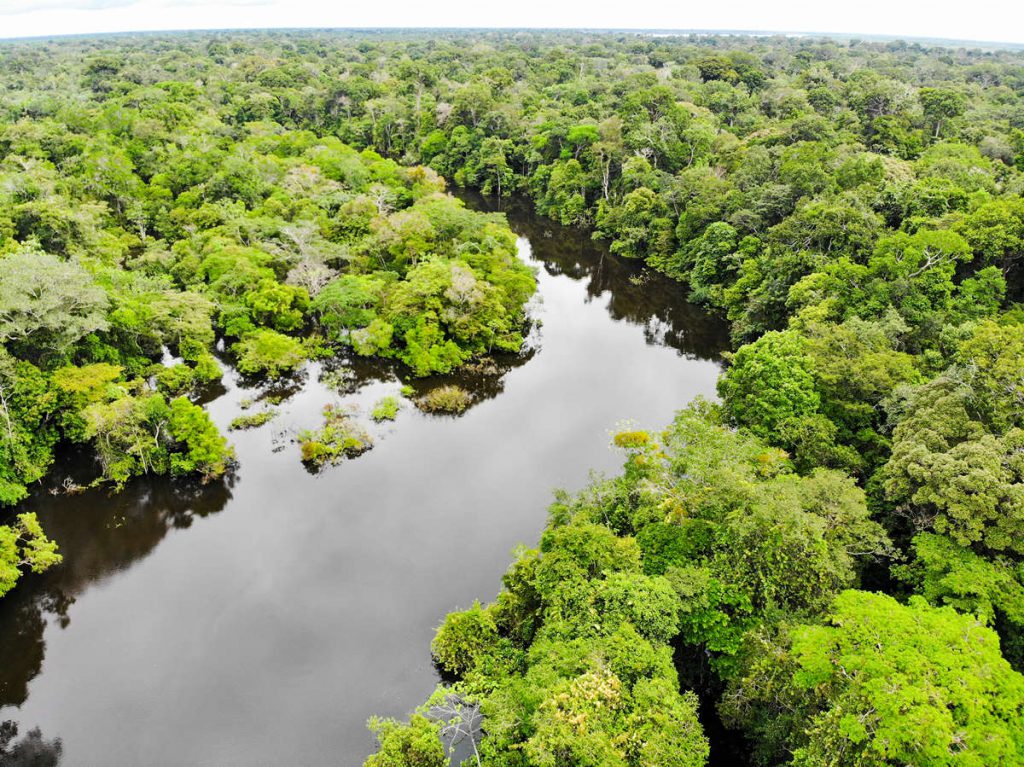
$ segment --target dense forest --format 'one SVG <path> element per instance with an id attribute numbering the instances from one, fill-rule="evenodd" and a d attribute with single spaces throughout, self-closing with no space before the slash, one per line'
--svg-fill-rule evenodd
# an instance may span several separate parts
<path id="1" fill-rule="evenodd" d="M 471 212 L 445 193 L 445 182 L 494 195 L 526 194 L 542 215 L 593 231 L 613 252 L 678 280 L 678 290 L 728 319 L 734 348 L 719 382 L 719 400 L 691 402 L 664 431 L 622 430 L 612 440 L 624 454 L 623 473 L 554 499 L 538 548 L 518 550 L 496 601 L 447 616 L 430 648 L 445 681 L 409 721 L 373 720 L 380 747 L 368 767 L 442 767 L 452 746 L 472 764 L 515 767 L 698 765 L 733 757 L 765 765 L 1024 765 L 1024 233 L 1024 53 L 804 38 L 548 32 L 390 33 L 281 32 L 154 35 L 1 44 L 0 76 L 0 502 L 12 507 L 0 533 L 0 596 L 23 573 L 61 561 L 36 519 L 16 507 L 65 443 L 85 444 L 96 455 L 97 481 L 116 488 L 144 473 L 210 479 L 231 470 L 233 451 L 198 403 L 225 363 L 252 377 L 286 377 L 310 359 L 345 354 L 394 358 L 410 378 L 443 373 L 522 346 L 533 281 L 501 216 Z M 361 449 L 357 438 L 328 413 L 324 440 L 307 439 L 308 458 Z"/>

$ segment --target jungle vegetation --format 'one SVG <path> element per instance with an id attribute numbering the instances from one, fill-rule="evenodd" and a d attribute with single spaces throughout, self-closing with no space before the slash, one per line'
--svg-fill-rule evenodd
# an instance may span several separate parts
<path id="1" fill-rule="evenodd" d="M 0 76 L 0 501 L 15 504 L 48 468 L 61 441 L 91 444 L 105 480 L 115 485 L 143 472 L 217 476 L 231 464 L 230 449 L 190 397 L 219 375 L 218 356 L 252 376 L 282 376 L 335 349 L 396 358 L 414 375 L 444 374 L 487 352 L 519 349 L 532 281 L 501 218 L 468 212 L 444 193 L 444 179 L 491 194 L 527 194 L 544 216 L 591 229 L 614 253 L 670 275 L 691 298 L 728 318 L 734 344 L 714 403 L 693 403 L 664 432 L 620 431 L 624 472 L 555 500 L 538 548 L 518 551 L 495 601 L 447 616 L 431 648 L 446 681 L 409 721 L 374 720 L 381 750 L 366 762 L 373 767 L 447 764 L 442 732 L 470 738 L 470 764 L 516 767 L 703 765 L 709 758 L 708 715 L 744 736 L 748 759 L 763 765 L 976 765 L 1024 763 L 1024 311 L 1024 54 L 1013 51 L 803 38 L 550 32 L 384 33 L 289 32 L 128 36 L 3 44 Z M 6 574 L 53 558 L 41 533 L 20 517 L 0 533 Z M 340 414 L 329 413 L 308 459 L 330 461 L 354 448 Z"/>

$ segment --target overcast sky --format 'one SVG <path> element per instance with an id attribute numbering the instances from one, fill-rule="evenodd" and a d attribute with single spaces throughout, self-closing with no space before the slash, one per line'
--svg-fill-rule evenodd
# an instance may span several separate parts
<path id="1" fill-rule="evenodd" d="M 471 0 L 388 0 L 382 3 L 363 0 L 81 0 L 0 0 L 0 37 L 150 30 L 279 27 L 554 27 L 692 29 L 721 29 L 872 34 L 1024 43 L 1024 7 L 1016 0 L 812 0 L 632 0 L 605 4 L 597 0 L 513 0 L 506 2 Z"/>

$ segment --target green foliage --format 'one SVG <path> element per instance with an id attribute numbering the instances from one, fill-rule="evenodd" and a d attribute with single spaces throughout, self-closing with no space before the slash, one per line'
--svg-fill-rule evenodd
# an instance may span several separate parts
<path id="1" fill-rule="evenodd" d="M 117 398 L 125 390 L 123 384 L 118 383 L 122 378 L 123 371 L 121 367 L 103 362 L 80 367 L 66 366 L 54 371 L 51 381 L 59 402 L 61 423 L 65 436 L 72 441 L 85 441 L 83 414 L 84 409 L 89 405 Z"/>
<path id="2" fill-rule="evenodd" d="M 179 363 L 171 366 L 159 366 L 155 376 L 155 380 L 158 390 L 166 395 L 175 396 L 185 394 L 191 390 L 195 383 L 194 371 L 187 365 Z"/>
<path id="3" fill-rule="evenodd" d="M 355 457 L 372 448 L 373 443 L 369 434 L 354 420 L 349 412 L 342 408 L 327 404 L 323 409 L 324 426 L 317 430 L 303 430 L 298 436 L 303 462 L 319 469 L 329 464 L 336 464 L 346 458 Z"/>
<path id="4" fill-rule="evenodd" d="M 440 725 L 430 721 L 421 715 L 415 715 L 408 724 L 402 724 L 390 719 L 371 718 L 369 725 L 377 738 L 379 750 L 364 761 L 364 767 L 447 767 L 449 762 L 440 739 L 439 731 Z"/>
<path id="5" fill-rule="evenodd" d="M 34 513 L 22 513 L 17 516 L 12 525 L 0 525 L 0 598 L 15 586 L 23 568 L 27 568 L 36 573 L 41 573 L 62 561 L 62 556 L 57 553 L 58 548 L 56 543 L 46 537 L 38 520 Z"/>
<path id="6" fill-rule="evenodd" d="M 61 260 L 55 256 L 23 248 L 0 259 L 0 341 L 36 361 L 64 357 L 75 343 L 88 334 L 108 327 L 105 311 L 107 304 L 107 294 L 95 284 L 90 274 L 80 264 Z"/>
<path id="7" fill-rule="evenodd" d="M 655 643 L 668 642 L 678 632 L 678 601 L 670 583 L 664 579 L 636 573 L 611 573 L 601 583 L 594 597 L 594 608 L 609 628 L 628 623 L 635 627 L 641 635 Z"/>
<path id="8" fill-rule="evenodd" d="M 159 393 L 140 396 L 128 395 L 111 400 L 92 403 L 83 410 L 84 436 L 95 444 L 102 469 L 102 477 L 120 487 L 133 476 L 149 473 L 166 473 L 169 469 L 165 440 L 169 409 L 165 400 Z"/>
<path id="9" fill-rule="evenodd" d="M 474 603 L 473 607 L 465 611 L 450 613 L 437 631 L 431 646 L 433 656 L 438 665 L 451 675 L 461 676 L 472 670 L 476 664 L 479 656 L 488 651 L 498 640 L 497 626 L 487 610 L 483 609 L 479 603 Z"/>
<path id="10" fill-rule="evenodd" d="M 517 754 L 524 753 L 536 764 L 640 765 L 650 763 L 696 766 L 705 764 L 709 750 L 697 720 L 695 695 L 680 694 L 667 641 L 675 629 L 676 599 L 667 583 L 638 574 L 635 548 L 595 525 L 552 529 L 545 534 L 542 554 L 525 552 L 504 578 L 506 589 L 494 605 L 451 614 L 439 630 L 432 647 L 441 667 L 461 678 L 455 688 L 480 701 L 488 736 L 479 747 L 486 764 L 519 765 Z M 604 566 L 601 574 L 589 585 L 583 573 Z M 579 576 L 558 579 L 578 567 Z M 529 621 L 535 630 L 521 633 Z"/>
<path id="11" fill-rule="evenodd" d="M 848 591 L 838 596 L 825 625 L 799 625 L 776 638 L 763 639 L 769 647 L 751 647 L 749 664 L 731 686 L 722 709 L 728 718 L 758 736 L 764 764 L 791 754 L 790 764 L 882 765 L 901 764 L 959 765 L 1016 763 L 1024 759 L 1024 731 L 1019 727 L 1024 709 L 1024 679 L 1000 657 L 998 636 L 970 616 L 961 616 L 950 608 L 933 608 L 917 597 L 906 606 L 885 595 Z"/>
<path id="12" fill-rule="evenodd" d="M 935 138 L 939 137 L 946 121 L 959 116 L 966 110 L 967 101 L 963 94 L 951 89 L 925 87 L 920 89 L 918 94 L 925 116 L 933 122 Z"/>
<path id="13" fill-rule="evenodd" d="M 234 348 L 237 355 L 237 367 L 240 372 L 250 375 L 266 375 L 272 378 L 278 378 L 295 371 L 305 363 L 307 358 L 303 345 L 299 340 L 270 329 L 259 329 L 247 334 Z"/>
<path id="14" fill-rule="evenodd" d="M 741 347 L 733 357 L 729 368 L 719 382 L 719 393 L 731 418 L 764 439 L 772 439 L 801 420 L 818 414 L 821 403 L 820 396 L 815 386 L 813 361 L 809 355 L 805 340 L 793 331 L 767 333 L 755 342 Z"/>
<path id="15" fill-rule="evenodd" d="M 989 559 L 955 543 L 947 538 L 929 533 L 921 533 L 914 538 L 913 545 L 915 560 L 912 564 L 898 569 L 897 573 L 913 585 L 932 604 L 953 606 L 959 611 L 975 615 L 990 625 L 994 623 L 999 612 L 1017 627 L 1024 628 L 1024 573 L 1018 563 L 1006 558 Z"/>
<path id="16" fill-rule="evenodd" d="M 707 757 L 707 746 L 696 725 L 695 701 L 692 696 L 683 698 L 661 679 L 639 681 L 632 690 L 624 689 L 621 680 L 607 669 L 599 667 L 557 685 L 541 702 L 533 718 L 536 730 L 523 749 L 531 764 L 546 765 L 574 764 L 583 767 L 623 766 L 653 763 L 684 767 L 703 765 Z"/>
<path id="17" fill-rule="evenodd" d="M 434 388 L 415 400 L 417 407 L 425 412 L 459 414 L 466 410 L 472 403 L 473 399 L 471 393 L 456 384 L 450 384 Z"/>
<path id="18" fill-rule="evenodd" d="M 972 258 L 969 244 L 955 232 L 922 229 L 912 236 L 902 233 L 881 239 L 865 265 L 841 258 L 802 280 L 790 290 L 790 300 L 805 316 L 840 319 L 853 316 L 880 321 L 896 313 L 906 324 L 904 338 L 918 348 L 934 343 L 944 323 L 993 314 L 1002 299 L 1005 287 L 1000 277 L 984 270 L 972 278 L 956 282 L 957 265 Z"/>
<path id="19" fill-rule="evenodd" d="M 171 449 L 170 462 L 171 473 L 176 475 L 195 474 L 206 480 L 222 476 L 234 460 L 234 453 L 203 409 L 182 396 L 170 401 L 167 429 L 175 444 Z"/>
<path id="20" fill-rule="evenodd" d="M 4 435 L 4 457 L 0 465 L 0 503 L 15 503 L 24 496 L 24 485 L 41 477 L 52 459 L 53 448 L 59 438 L 92 444 L 100 461 L 103 479 L 120 487 L 131 477 L 148 473 L 195 474 L 207 480 L 225 473 L 233 461 L 233 453 L 202 409 L 180 397 L 169 404 L 162 394 L 153 392 L 141 380 L 123 381 L 122 367 L 105 363 L 58 368 L 49 379 L 28 362 L 18 362 L 0 351 L 0 435 Z M 202 360 L 194 370 L 184 365 L 158 369 L 158 386 L 164 390 L 190 387 L 201 374 Z M 219 378 L 219 366 L 212 364 Z M 186 374 L 178 379 L 179 369 Z"/>
<path id="21" fill-rule="evenodd" d="M 535 288 L 533 275 L 517 258 L 514 238 L 500 219 L 469 212 L 453 199 L 435 194 L 418 199 L 410 208 L 379 219 L 371 235 L 362 245 L 366 257 L 356 262 L 357 268 L 374 270 L 366 274 L 351 273 L 338 276 L 320 292 L 311 304 L 320 324 L 329 337 L 352 346 L 359 355 L 396 357 L 409 366 L 417 376 L 450 372 L 475 356 L 496 351 L 517 351 L 523 343 L 523 304 Z"/>
<path id="22" fill-rule="evenodd" d="M 906 327 L 889 314 L 881 322 L 868 322 L 854 318 L 840 324 L 814 323 L 806 327 L 808 353 L 812 360 L 816 389 L 821 397 L 821 413 L 834 428 L 835 447 L 825 443 L 817 452 L 804 442 L 797 442 L 796 457 L 802 465 L 826 465 L 850 467 L 866 474 L 887 457 L 888 443 L 882 406 L 898 387 L 921 382 L 920 363 L 915 357 L 899 349 L 902 328 Z"/>
<path id="23" fill-rule="evenodd" d="M 904 399 L 894 407 L 893 453 L 881 474 L 886 497 L 921 526 L 949 536 L 960 545 L 977 545 L 996 551 L 1023 552 L 1020 543 L 1024 512 L 1022 501 L 1024 466 L 1020 459 L 1023 434 L 1020 409 L 1013 405 L 1024 364 L 1024 348 L 1019 345 L 1020 328 L 983 325 L 961 346 L 965 367 L 955 366 L 942 375 L 905 393 Z M 986 397 L 984 392 L 998 389 L 1000 397 Z M 999 349 L 993 354 L 992 341 Z"/>
<path id="24" fill-rule="evenodd" d="M 53 459 L 53 449 L 59 435 L 49 419 L 55 407 L 53 392 L 47 377 L 31 363 L 17 360 L 0 347 L 0 505 L 15 504 L 27 495 L 26 486 L 42 477 L 48 469 Z"/>
<path id="25" fill-rule="evenodd" d="M 110 400 L 93 402 L 82 411 L 84 426 L 83 436 L 94 444 L 103 470 L 102 478 L 120 487 L 131 477 L 148 473 L 195 474 L 206 480 L 222 476 L 234 461 L 233 452 L 203 409 L 181 396 L 168 403 L 161 394 L 142 393 L 137 395 L 127 394 Z"/>
<path id="26" fill-rule="evenodd" d="M 611 251 L 629 258 L 652 259 L 669 254 L 674 250 L 674 224 L 662 199 L 651 189 L 641 187 L 626 194 L 620 206 L 606 205 L 599 207 L 596 222 L 598 232 L 611 239 Z"/>
<path id="27" fill-rule="evenodd" d="M 256 428 L 267 423 L 277 416 L 277 412 L 272 409 L 268 409 L 255 413 L 242 415 L 233 419 L 229 425 L 229 429 L 233 431 L 238 430 L 246 430 Z"/>
<path id="28" fill-rule="evenodd" d="M 309 298 L 304 288 L 281 284 L 270 278 L 264 278 L 255 288 L 244 295 L 244 300 L 250 311 L 255 322 L 282 331 L 293 331 L 301 328 L 305 312 L 309 304 Z"/>
<path id="29" fill-rule="evenodd" d="M 1005 269 L 1019 259 L 1024 245 L 1024 203 L 1018 195 L 987 200 L 968 212 L 952 218 L 954 227 L 967 240 L 977 260 L 984 265 L 995 265 Z"/>
<path id="30" fill-rule="evenodd" d="M 750 436 L 721 427 L 703 405 L 679 413 L 660 444 L 626 432 L 628 440 L 617 439 L 630 453 L 623 478 L 601 484 L 558 512 L 555 518 L 590 519 L 636 533 L 645 572 L 663 574 L 680 599 L 678 633 L 682 640 L 710 652 L 712 665 L 722 673 L 729 674 L 745 633 L 764 621 L 820 614 L 838 591 L 858 583 L 862 568 L 873 560 L 888 557 L 892 547 L 879 525 L 870 519 L 863 491 L 838 472 L 819 469 L 804 477 L 796 476 L 782 454 Z M 644 622 L 658 625 L 651 616 Z"/>
<path id="31" fill-rule="evenodd" d="M 970 328 L 970 334 L 961 343 L 954 356 L 954 362 L 967 379 L 973 391 L 971 405 L 981 419 L 995 432 L 1004 432 L 1024 423 L 1024 324 L 1016 323 L 1001 324 L 989 320 Z"/>
<path id="32" fill-rule="evenodd" d="M 351 331 L 369 326 L 377 317 L 377 312 L 382 302 L 387 282 L 387 273 L 364 275 L 342 275 L 332 281 L 319 292 L 312 305 L 320 324 L 329 335 L 340 338 Z M 391 345 L 389 340 L 385 347 Z"/>
<path id="33" fill-rule="evenodd" d="M 397 417 L 398 412 L 402 406 L 400 402 L 395 396 L 385 396 L 378 401 L 372 409 L 370 415 L 373 420 L 379 422 L 393 420 Z"/>

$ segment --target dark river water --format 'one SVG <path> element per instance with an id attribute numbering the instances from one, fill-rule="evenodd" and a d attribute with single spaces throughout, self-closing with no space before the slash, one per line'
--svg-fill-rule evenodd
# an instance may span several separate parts
<path id="1" fill-rule="evenodd" d="M 624 419 L 657 429 L 695 395 L 712 395 L 726 336 L 723 325 L 685 303 L 680 287 L 607 254 L 586 235 L 535 217 L 521 202 L 507 210 L 524 260 L 538 268 L 539 293 L 531 312 L 537 321 L 529 352 L 460 381 L 477 393 L 477 402 L 461 417 L 423 415 L 406 401 L 395 422 L 378 427 L 365 418 L 369 405 L 402 387 L 392 367 L 363 364 L 341 395 L 318 380 L 324 366 L 311 364 L 300 381 L 270 394 L 288 394 L 276 419 L 256 430 L 230 433 L 241 464 L 231 481 L 203 486 L 160 480 L 136 481 L 116 496 L 101 489 L 71 496 L 41 491 L 24 506 L 38 513 L 66 559 L 63 565 L 42 576 L 27 576 L 0 604 L 0 722 L 15 723 L 21 738 L 38 727 L 44 742 L 61 739 L 64 765 L 360 765 L 374 743 L 364 724 L 371 714 L 405 716 L 428 695 L 438 681 L 428 653 L 432 633 L 447 611 L 494 598 L 514 546 L 537 542 L 553 488 L 581 488 L 591 470 L 615 471 L 622 458 L 609 448 L 609 434 Z M 319 424 L 321 407 L 333 401 L 358 405 L 377 445 L 366 454 L 315 475 L 303 468 L 293 434 Z M 268 394 L 265 389 L 245 387 L 230 370 L 208 410 L 221 428 L 243 412 L 240 402 Z M 70 454 L 54 469 L 55 481 L 81 470 L 82 459 Z"/>

